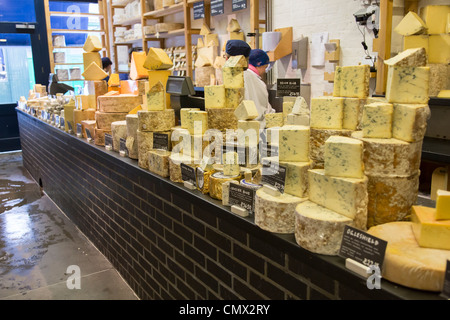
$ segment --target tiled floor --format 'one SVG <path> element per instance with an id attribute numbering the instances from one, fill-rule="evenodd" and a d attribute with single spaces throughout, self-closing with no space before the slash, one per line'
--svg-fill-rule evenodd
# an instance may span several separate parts
<path id="1" fill-rule="evenodd" d="M 9 153 L 0 153 L 0 300 L 137 300 L 138 298 L 109 262 L 41 190 L 22 165 L 22 156 L 19 151 Z"/>

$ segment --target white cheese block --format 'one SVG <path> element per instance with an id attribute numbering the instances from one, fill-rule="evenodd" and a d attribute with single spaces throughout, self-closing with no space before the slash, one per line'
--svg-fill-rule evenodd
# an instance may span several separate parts
<path id="1" fill-rule="evenodd" d="M 126 117 L 127 130 L 126 145 L 126 146 L 128 150 L 128 157 L 132 159 L 138 159 L 138 149 L 137 138 L 138 122 L 138 118 L 137 114 L 128 114 Z"/>
<path id="2" fill-rule="evenodd" d="M 105 95 L 100 96 L 97 98 L 98 104 L 98 111 L 102 112 L 113 113 L 127 113 L 134 109 L 142 103 L 142 99 L 139 95 L 125 94 L 120 94 L 118 95 L 107 96 Z"/>
<path id="3" fill-rule="evenodd" d="M 444 250 L 427 248 L 423 248 L 418 245 L 413 232 L 411 222 L 392 222 L 376 226 L 369 229 L 368 233 L 374 236 L 382 239 L 388 242 L 385 254 L 382 272 L 382 277 L 387 280 L 403 286 L 419 290 L 441 292 L 444 285 L 445 273 L 447 262 L 450 258 L 450 250 Z"/>
<path id="4" fill-rule="evenodd" d="M 226 108 L 222 109 L 207 109 L 208 119 L 208 129 L 216 129 L 221 131 L 225 131 L 228 129 L 237 129 L 238 125 L 238 121 L 234 113 L 235 108 Z"/>
<path id="5" fill-rule="evenodd" d="M 310 124 L 311 128 L 336 129 L 342 129 L 343 119 L 344 98 L 340 97 L 328 97 L 327 96 L 323 97 L 311 98 L 311 107 Z"/>
<path id="6" fill-rule="evenodd" d="M 295 209 L 298 204 L 307 200 L 307 198 L 300 198 L 285 193 L 278 196 L 273 196 L 267 193 L 264 188 L 261 188 L 256 191 L 255 200 L 255 224 L 267 231 L 277 233 L 294 233 L 295 229 Z"/>
<path id="7" fill-rule="evenodd" d="M 216 85 L 212 86 L 205 86 L 204 88 L 204 92 L 205 108 L 226 108 L 225 88 L 224 85 Z"/>
<path id="8" fill-rule="evenodd" d="M 225 88 L 225 108 L 232 109 L 233 109 L 237 108 L 244 99 L 245 95 L 245 88 Z"/>
<path id="9" fill-rule="evenodd" d="M 367 223 L 367 217 L 368 195 L 367 190 L 368 180 L 367 176 L 361 179 L 326 176 L 324 169 L 314 169 L 309 171 L 309 200 L 345 216 L 353 220 L 356 227 L 365 230 Z"/>
<path id="10" fill-rule="evenodd" d="M 237 119 L 240 120 L 252 120 L 257 118 L 258 116 L 258 112 L 255 103 L 251 100 L 243 100 L 239 106 L 235 109 L 234 113 Z"/>
<path id="11" fill-rule="evenodd" d="M 161 111 L 148 111 L 142 110 L 138 111 L 138 115 L 139 129 L 141 131 L 152 131 L 157 132 L 164 131 L 168 131 L 175 126 L 175 113 L 174 109 L 168 109 Z"/>
<path id="12" fill-rule="evenodd" d="M 310 159 L 316 162 L 324 162 L 324 149 L 325 143 L 328 138 L 332 136 L 339 136 L 350 137 L 353 131 L 354 130 L 332 129 L 322 129 L 310 128 L 310 145 L 309 143 L 310 150 Z"/>
<path id="13" fill-rule="evenodd" d="M 362 126 L 363 136 L 369 138 L 383 138 L 388 139 L 392 137 L 392 130 L 393 108 L 393 104 L 389 103 L 377 102 L 375 103 L 364 105 L 361 128 Z"/>
<path id="14" fill-rule="evenodd" d="M 392 134 L 393 138 L 409 142 L 413 142 L 423 140 L 427 127 L 427 122 L 431 115 L 429 106 L 425 104 L 394 104 Z"/>
<path id="15" fill-rule="evenodd" d="M 284 122 L 283 113 L 269 113 L 264 115 L 265 121 L 265 127 L 267 128 L 276 127 L 280 127 L 284 125 Z"/>
<path id="16" fill-rule="evenodd" d="M 295 240 L 298 245 L 307 250 L 315 253 L 327 255 L 338 255 L 342 240 L 344 229 L 346 225 L 354 227 L 353 220 L 349 218 L 310 201 L 306 201 L 297 205 L 295 212 Z"/>
<path id="17" fill-rule="evenodd" d="M 310 129 L 306 126 L 301 126 L 287 125 L 282 127 L 278 129 L 279 135 L 279 157 L 280 161 L 307 162 L 309 161 L 309 149 Z"/>
<path id="18" fill-rule="evenodd" d="M 162 177 L 169 177 L 169 161 L 170 151 L 160 150 L 151 150 L 147 153 L 148 159 L 148 167 L 149 171 L 158 175 Z"/>
<path id="19" fill-rule="evenodd" d="M 126 139 L 127 133 L 127 127 L 126 120 L 122 120 L 120 121 L 116 121 L 111 123 L 111 129 L 113 141 L 113 150 L 117 152 L 119 152 L 120 148 L 120 139 Z"/>
<path id="20" fill-rule="evenodd" d="M 427 56 L 425 48 L 422 47 L 418 48 L 413 48 L 407 49 L 401 52 L 392 58 L 384 61 L 385 64 L 389 66 L 412 67 L 419 67 L 426 66 L 427 62 Z"/>
<path id="21" fill-rule="evenodd" d="M 388 66 L 388 75 L 386 89 L 386 97 L 389 103 L 408 103 L 427 104 L 429 99 L 428 92 L 429 94 L 429 67 L 406 67 Z"/>
<path id="22" fill-rule="evenodd" d="M 368 186 L 367 188 L 369 197 L 368 210 L 368 227 L 384 223 L 404 220 L 410 214 L 412 205 L 416 203 L 418 193 L 420 172 L 418 171 L 410 176 L 382 175 L 367 175 L 368 179 Z"/>
<path id="23" fill-rule="evenodd" d="M 326 140 L 324 150 L 324 166 L 326 175 L 340 177 L 357 178 L 361 179 L 364 175 L 363 152 L 363 144 L 360 140 L 349 137 L 336 136 L 332 136 Z"/>
<path id="24" fill-rule="evenodd" d="M 367 175 L 404 175 L 408 176 L 416 172 L 420 168 L 422 149 L 422 140 L 411 143 L 396 139 L 384 139 L 364 138 L 362 132 L 363 131 L 355 131 L 351 136 L 362 141 L 364 145 L 363 151 L 364 173 Z"/>

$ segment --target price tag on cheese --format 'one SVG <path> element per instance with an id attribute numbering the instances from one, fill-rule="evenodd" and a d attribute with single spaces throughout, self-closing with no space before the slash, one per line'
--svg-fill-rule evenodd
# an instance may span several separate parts
<path id="1" fill-rule="evenodd" d="M 63 131 L 65 128 L 65 122 L 64 117 L 61 117 L 59 118 L 60 122 L 60 127 Z"/>
<path id="2" fill-rule="evenodd" d="M 82 136 L 82 125 L 79 123 L 76 124 L 77 128 L 77 134 L 76 134 L 78 138 L 81 138 Z"/>
<path id="3" fill-rule="evenodd" d="M 261 184 L 267 184 L 276 188 L 282 193 L 284 193 L 286 176 L 286 171 L 287 171 L 286 167 L 282 166 L 275 162 L 264 162 L 262 167 L 262 171 Z"/>
<path id="4" fill-rule="evenodd" d="M 255 190 L 246 186 L 231 183 L 229 187 L 229 205 L 237 205 L 251 213 L 255 212 L 254 211 L 255 199 Z"/>
<path id="5" fill-rule="evenodd" d="M 247 8 L 247 0 L 232 0 L 232 12 L 242 10 Z"/>
<path id="6" fill-rule="evenodd" d="M 55 116 L 55 126 L 59 128 L 60 126 L 60 116 L 56 115 Z"/>
<path id="7" fill-rule="evenodd" d="M 126 146 L 126 139 L 122 138 L 120 138 L 119 144 L 120 142 L 119 149 L 119 154 L 124 157 L 127 157 L 128 155 L 128 150 Z"/>
<path id="8" fill-rule="evenodd" d="M 109 134 L 105 133 L 105 149 L 108 150 L 112 150 L 113 146 L 113 139 L 111 134 Z"/>
<path id="9" fill-rule="evenodd" d="M 446 269 L 444 277 L 444 282 L 443 289 L 441 294 L 444 298 L 449 299 L 450 299 L 450 260 L 447 260 Z"/>
<path id="10" fill-rule="evenodd" d="M 90 130 L 87 128 L 85 128 L 86 135 L 88 143 L 89 142 L 91 142 L 93 140 L 92 137 Z"/>
<path id="11" fill-rule="evenodd" d="M 195 186 L 196 184 L 196 177 L 195 168 L 192 167 L 183 163 L 181 163 L 180 166 L 181 170 L 182 180 L 186 182 L 186 181 L 191 183 L 191 184 Z"/>
<path id="12" fill-rule="evenodd" d="M 158 133 L 154 132 L 156 133 L 153 133 L 153 149 L 158 149 L 169 150 L 169 136 L 168 134 Z"/>
<path id="13" fill-rule="evenodd" d="M 348 258 L 369 267 L 373 265 L 381 270 L 383 264 L 387 243 L 386 241 L 376 237 L 356 228 L 346 225 L 344 229 L 339 255 L 344 258 Z"/>
<path id="14" fill-rule="evenodd" d="M 68 130 L 71 135 L 73 132 L 73 128 L 71 122 L 69 122 L 71 121 L 67 122 L 68 126 Z"/>

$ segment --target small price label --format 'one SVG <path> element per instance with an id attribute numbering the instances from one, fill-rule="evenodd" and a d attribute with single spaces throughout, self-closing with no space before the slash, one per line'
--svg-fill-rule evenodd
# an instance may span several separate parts
<path id="1" fill-rule="evenodd" d="M 126 139 L 122 138 L 120 138 L 119 144 L 120 142 L 119 149 L 119 154 L 124 157 L 127 157 L 128 155 L 128 150 L 126 146 Z"/>
<path id="2" fill-rule="evenodd" d="M 105 148 L 108 150 L 112 150 L 113 146 L 113 139 L 111 134 L 107 134 L 106 132 L 105 137 Z"/>
<path id="3" fill-rule="evenodd" d="M 87 128 L 85 128 L 86 135 L 88 143 L 89 142 L 93 141 L 92 140 L 92 136 L 90 130 Z"/>
<path id="4" fill-rule="evenodd" d="M 210 3 L 211 11 L 211 16 L 214 16 L 224 14 L 224 0 L 211 0 L 211 5 Z"/>
<path id="5" fill-rule="evenodd" d="M 300 78 L 290 78 L 288 79 L 277 79 L 277 85 L 276 96 L 278 97 L 282 97 L 287 96 L 296 97 L 300 96 L 301 83 Z"/>
<path id="6" fill-rule="evenodd" d="M 386 249 L 387 245 L 387 241 L 383 240 L 356 228 L 346 225 L 344 229 L 339 255 L 344 258 L 349 258 L 366 266 L 374 265 L 382 269 Z"/>
<path id="7" fill-rule="evenodd" d="M 70 121 L 67 122 L 68 126 L 69 133 L 73 133 L 73 129 L 72 125 Z"/>
<path id="8" fill-rule="evenodd" d="M 264 162 L 262 169 L 262 176 L 261 181 L 263 184 L 267 184 L 276 188 L 282 193 L 284 193 L 285 186 L 286 172 L 287 171 L 286 167 L 282 166 L 275 162 Z"/>
<path id="9" fill-rule="evenodd" d="M 82 125 L 79 123 L 77 123 L 77 137 L 82 137 Z"/>
<path id="10" fill-rule="evenodd" d="M 247 0 L 232 0 L 232 12 L 242 10 L 247 8 Z"/>
<path id="11" fill-rule="evenodd" d="M 153 136 L 153 149 L 158 149 L 169 150 L 169 136 L 168 134 L 158 133 L 154 133 Z"/>
<path id="12" fill-rule="evenodd" d="M 185 181 L 192 183 L 195 187 L 196 183 L 196 177 L 195 168 L 192 167 L 183 163 L 180 164 L 180 165 L 182 177 L 182 180 Z"/>
<path id="13" fill-rule="evenodd" d="M 199 2 L 195 2 L 193 6 L 193 10 L 194 20 L 201 19 L 205 18 L 205 12 L 204 1 L 197 1 Z"/>
<path id="14" fill-rule="evenodd" d="M 450 299 L 450 260 L 447 260 L 446 268 L 444 278 L 444 283 L 442 293 L 441 295 L 447 299 Z"/>
<path id="15" fill-rule="evenodd" d="M 255 196 L 255 190 L 246 186 L 230 183 L 229 190 L 229 203 L 232 205 L 237 205 L 246 210 L 252 213 L 254 212 Z"/>
<path id="16" fill-rule="evenodd" d="M 64 130 L 65 128 L 65 122 L 64 117 L 60 117 L 59 121 L 60 119 L 60 128 Z"/>

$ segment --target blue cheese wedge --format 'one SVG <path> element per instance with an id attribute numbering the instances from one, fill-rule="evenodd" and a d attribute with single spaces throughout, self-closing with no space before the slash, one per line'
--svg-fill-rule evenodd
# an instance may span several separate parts
<path id="1" fill-rule="evenodd" d="M 340 97 L 330 97 L 324 96 L 324 97 L 311 98 L 311 113 L 310 124 L 311 128 L 334 129 L 342 129 L 343 120 L 344 114 L 344 98 Z"/>
<path id="2" fill-rule="evenodd" d="M 340 76 L 340 81 L 339 96 L 343 97 L 366 98 L 369 96 L 370 67 L 369 65 L 360 65 L 356 66 L 347 66 L 341 67 L 339 78 Z"/>
<path id="3" fill-rule="evenodd" d="M 249 100 L 243 100 L 239 106 L 235 109 L 234 113 L 237 119 L 240 120 L 251 120 L 255 119 L 259 116 L 258 111 L 254 102 L 255 101 Z"/>
<path id="4" fill-rule="evenodd" d="M 424 104 L 394 104 L 392 134 L 394 138 L 409 142 L 413 142 L 421 140 L 424 138 L 427 126 L 427 122 L 430 116 L 430 109 L 428 105 Z"/>
<path id="5" fill-rule="evenodd" d="M 362 123 L 361 125 L 364 137 L 369 138 L 384 138 L 388 139 L 392 137 L 393 106 L 394 105 L 390 103 L 377 102 L 365 105 L 363 109 Z"/>
<path id="6" fill-rule="evenodd" d="M 241 103 L 244 99 L 245 95 L 245 88 L 241 87 L 243 88 L 225 88 L 225 108 L 232 109 L 236 109 Z"/>
<path id="7" fill-rule="evenodd" d="M 204 88 L 205 108 L 225 108 L 226 106 L 225 88 L 224 85 L 216 85 L 212 86 L 205 86 Z"/>
<path id="8" fill-rule="evenodd" d="M 310 128 L 306 126 L 285 125 L 277 130 L 279 134 L 279 157 L 280 161 L 307 162 L 309 161 L 309 150 Z"/>
<path id="9" fill-rule="evenodd" d="M 324 160 L 325 174 L 330 176 L 356 178 L 363 178 L 364 174 L 363 153 L 363 144 L 360 140 L 348 137 L 338 136 L 332 136 L 325 141 L 324 152 Z"/>
<path id="10" fill-rule="evenodd" d="M 427 104 L 429 99 L 429 75 L 430 67 L 408 67 L 388 66 L 388 73 L 386 89 L 386 97 L 389 103 Z"/>

